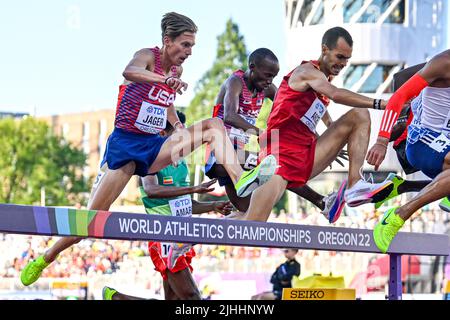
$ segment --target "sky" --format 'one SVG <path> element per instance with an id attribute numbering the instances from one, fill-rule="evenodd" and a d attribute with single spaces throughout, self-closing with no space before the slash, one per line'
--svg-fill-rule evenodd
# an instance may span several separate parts
<path id="1" fill-rule="evenodd" d="M 174 11 L 187 15 L 195 21 L 199 28 L 193 53 L 183 64 L 184 71 L 182 79 L 189 84 L 188 90 L 175 101 L 176 106 L 186 106 L 193 97 L 195 84 L 212 65 L 216 54 L 217 36 L 225 30 L 225 23 L 230 18 L 238 24 L 249 52 L 261 47 L 269 47 L 280 59 L 280 74 L 273 82 L 278 85 L 286 71 L 286 39 L 284 25 L 284 0 L 130 0 L 126 1 L 112 0 L 0 0 L 0 111 L 27 112 L 39 116 L 97 110 L 116 107 L 118 88 L 123 81 L 122 72 L 136 51 L 161 44 L 160 20 L 165 12 Z"/>
<path id="2" fill-rule="evenodd" d="M 29 112 L 37 116 L 115 108 L 117 102 L 118 88 L 123 81 L 122 72 L 136 51 L 157 45 L 161 48 L 161 36 L 160 23 L 163 13 L 174 11 L 189 16 L 199 28 L 193 53 L 183 64 L 184 71 L 182 79 L 189 84 L 188 90 L 176 99 L 176 105 L 186 106 L 194 95 L 195 84 L 212 65 L 216 54 L 217 36 L 225 30 L 226 21 L 230 18 L 238 24 L 249 52 L 260 47 L 269 47 L 279 58 L 281 66 L 285 64 L 285 42 L 283 0 L 166 0 L 162 1 L 148 0 L 130 0 L 126 1 L 110 0 L 39 0 L 16 0 L 12 1 L 0 0 L 0 101 L 0 111 Z"/>

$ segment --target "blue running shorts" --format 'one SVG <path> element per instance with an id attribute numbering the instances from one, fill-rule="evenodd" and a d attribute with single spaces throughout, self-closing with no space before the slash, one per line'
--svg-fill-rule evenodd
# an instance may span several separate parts
<path id="1" fill-rule="evenodd" d="M 433 179 L 442 172 L 445 157 L 450 151 L 450 139 L 440 133 L 424 128 L 419 128 L 411 125 L 408 129 L 408 134 L 406 150 L 407 161 L 415 168 L 421 170 L 424 174 Z"/>
<path id="2" fill-rule="evenodd" d="M 109 169 L 115 170 L 120 168 L 129 162 L 133 161 L 136 163 L 135 174 L 143 177 L 149 174 L 148 170 L 158 155 L 162 146 L 167 139 L 167 137 L 163 137 L 157 134 L 151 135 L 146 135 L 129 132 L 119 128 L 115 128 L 109 137 L 107 143 L 103 159 L 100 166 L 101 168 L 106 162 Z"/>

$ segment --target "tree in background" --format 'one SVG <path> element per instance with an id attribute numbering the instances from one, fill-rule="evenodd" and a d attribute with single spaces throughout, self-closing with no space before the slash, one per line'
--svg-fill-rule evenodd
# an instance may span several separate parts
<path id="1" fill-rule="evenodd" d="M 216 54 L 216 58 L 212 66 L 202 77 L 197 83 L 194 90 L 195 95 L 188 106 L 185 111 L 187 118 L 187 126 L 204 119 L 211 118 L 213 107 L 216 102 L 216 98 L 221 86 L 225 81 L 234 71 L 239 69 L 246 70 L 247 66 L 247 52 L 244 37 L 240 34 L 238 25 L 230 19 L 226 23 L 225 31 L 217 37 L 218 43 Z M 194 181 L 195 169 L 195 165 L 202 165 L 205 161 L 205 147 L 203 146 L 185 158 L 189 165 L 191 176 L 191 181 Z"/>
<path id="2" fill-rule="evenodd" d="M 215 60 L 212 67 L 205 73 L 196 85 L 194 90 L 195 95 L 186 110 L 187 120 L 188 125 L 203 119 L 212 117 L 212 109 L 215 104 L 217 95 L 221 86 L 225 81 L 235 70 L 240 69 L 245 70 L 247 67 L 247 52 L 243 36 L 239 32 L 239 27 L 230 18 L 226 24 L 226 28 L 225 32 L 218 36 L 218 45 Z"/>
<path id="3" fill-rule="evenodd" d="M 86 163 L 86 156 L 82 151 L 75 148 L 60 137 L 56 136 L 45 122 L 30 117 L 20 120 L 15 120 L 10 118 L 0 119 L 0 151 L 0 178 L 2 183 L 0 187 L 0 202 L 23 204 L 39 204 L 41 199 L 41 189 L 44 188 L 46 205 L 54 206 L 63 205 L 74 205 L 85 201 L 88 188 L 87 182 L 81 174 L 82 170 Z"/>
<path id="4" fill-rule="evenodd" d="M 247 60 L 248 54 L 243 36 L 239 32 L 239 27 L 230 18 L 226 24 L 226 28 L 224 32 L 217 37 L 218 43 L 216 58 L 211 68 L 204 74 L 195 87 L 195 95 L 186 110 L 187 124 L 190 125 L 198 121 L 212 117 L 212 110 L 221 86 L 230 75 L 236 70 L 240 69 L 245 71 L 247 68 Z M 191 177 L 191 181 L 194 181 L 195 167 L 196 164 L 204 165 L 205 148 L 203 146 L 186 158 L 190 168 Z M 262 128 L 267 128 L 267 119 L 272 107 L 272 102 L 266 99 L 264 103 L 257 121 L 257 127 Z M 256 136 L 252 136 L 247 149 L 256 153 L 259 149 Z M 286 194 L 276 206 L 275 211 L 277 212 L 288 205 Z M 201 195 L 201 200 L 206 200 L 208 195 Z"/>

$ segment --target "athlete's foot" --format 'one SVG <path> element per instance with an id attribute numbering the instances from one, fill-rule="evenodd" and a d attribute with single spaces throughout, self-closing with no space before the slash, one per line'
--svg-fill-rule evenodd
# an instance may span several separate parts
<path id="1" fill-rule="evenodd" d="M 347 184 L 347 180 L 344 180 L 341 185 L 337 192 L 333 192 L 324 198 L 325 207 L 322 213 L 328 220 L 330 223 L 334 223 L 338 220 L 343 209 L 345 205 L 344 195 L 346 188 Z"/>
<path id="2" fill-rule="evenodd" d="M 168 260 L 168 269 L 170 270 L 174 268 L 179 258 L 189 251 L 192 247 L 192 244 L 174 243 L 173 243 L 170 247 L 167 260 Z"/>
<path id="3" fill-rule="evenodd" d="M 230 213 L 230 214 L 223 217 L 225 219 L 242 220 L 245 218 L 246 213 L 241 211 L 234 211 Z"/>
<path id="4" fill-rule="evenodd" d="M 102 299 L 105 300 L 112 300 L 113 295 L 117 293 L 117 290 L 114 289 L 109 287 L 105 286 L 102 291 Z"/>
<path id="5" fill-rule="evenodd" d="M 385 202 L 399 195 L 398 189 L 400 185 L 404 183 L 406 181 L 401 177 L 399 176 L 394 173 L 389 173 L 385 181 L 392 181 L 393 183 L 393 187 L 391 192 L 383 199 L 375 203 L 375 209 L 377 209 L 381 207 Z"/>
<path id="6" fill-rule="evenodd" d="M 388 250 L 391 243 L 398 232 L 404 224 L 404 220 L 398 215 L 395 212 L 398 207 L 395 207 L 390 209 L 385 213 L 380 221 L 376 225 L 373 232 L 373 236 L 375 244 L 379 248 L 381 252 L 386 253 Z"/>
<path id="7" fill-rule="evenodd" d="M 374 202 L 378 202 L 387 197 L 392 191 L 394 185 L 392 181 L 386 180 L 380 183 L 370 183 L 361 179 L 357 183 L 350 188 L 345 191 L 345 200 L 349 207 L 355 207 L 367 203 Z"/>
<path id="8" fill-rule="evenodd" d="M 443 210 L 447 212 L 450 212 L 450 196 L 446 196 L 448 197 L 443 198 L 439 204 L 439 207 Z"/>
<path id="9" fill-rule="evenodd" d="M 255 189 L 267 182 L 274 174 L 277 168 L 277 160 L 273 155 L 269 155 L 263 159 L 260 164 L 253 169 L 249 171 L 244 171 L 235 186 L 236 192 L 239 197 L 245 197 L 252 193 Z"/>
<path id="10" fill-rule="evenodd" d="M 45 262 L 43 254 L 35 260 L 33 260 L 27 264 L 21 273 L 20 278 L 23 285 L 28 286 L 38 280 L 41 275 L 42 272 L 50 263 Z"/>

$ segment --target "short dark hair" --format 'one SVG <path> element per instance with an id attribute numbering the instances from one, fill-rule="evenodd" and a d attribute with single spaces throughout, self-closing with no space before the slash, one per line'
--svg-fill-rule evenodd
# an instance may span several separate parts
<path id="1" fill-rule="evenodd" d="M 332 50 L 336 47 L 338 39 L 341 37 L 345 40 L 350 47 L 354 46 L 353 45 L 353 41 L 351 36 L 348 31 L 341 27 L 335 27 L 326 31 L 323 36 L 322 41 L 322 45 L 326 45 L 330 50 Z"/>
<path id="2" fill-rule="evenodd" d="M 185 32 L 189 32 L 196 33 L 198 29 L 194 22 L 188 17 L 174 12 L 171 12 L 164 14 L 161 23 L 162 38 L 166 36 L 173 40 Z"/>
<path id="3" fill-rule="evenodd" d="M 181 123 L 185 124 L 186 120 L 186 115 L 182 112 L 178 110 L 176 111 L 178 116 L 178 117 L 181 122 Z M 169 131 L 173 129 L 173 127 L 170 123 L 169 121 L 166 122 L 166 126 L 164 130 L 165 132 Z"/>
<path id="4" fill-rule="evenodd" d="M 268 59 L 278 63 L 278 59 L 274 53 L 270 50 L 266 48 L 259 48 L 252 52 L 249 57 L 249 64 L 254 63 L 255 65 L 259 65 L 264 59 Z"/>

